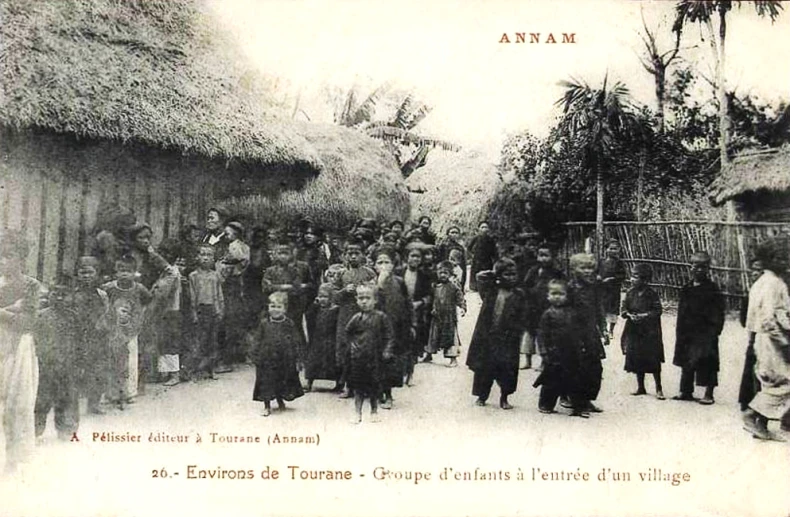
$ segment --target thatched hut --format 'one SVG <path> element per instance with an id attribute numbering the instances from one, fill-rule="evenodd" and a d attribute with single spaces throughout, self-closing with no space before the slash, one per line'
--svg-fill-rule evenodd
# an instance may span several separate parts
<path id="1" fill-rule="evenodd" d="M 105 0 L 3 0 L 0 4 L 0 68 L 0 227 L 25 229 L 31 244 L 28 271 L 44 281 L 72 268 L 75 259 L 86 250 L 92 232 L 103 224 L 102 215 L 124 207 L 152 225 L 156 239 L 174 235 L 184 223 L 202 221 L 206 208 L 227 198 L 259 194 L 274 198 L 289 192 L 310 192 L 309 199 L 332 198 L 335 193 L 315 187 L 322 173 L 333 168 L 329 157 L 326 164 L 315 149 L 293 124 L 275 119 L 276 110 L 257 76 L 244 67 L 232 45 L 225 39 L 200 0 L 155 0 L 120 2 Z"/>
<path id="2" fill-rule="evenodd" d="M 435 149 L 428 154 L 425 165 L 417 169 L 407 180 L 407 184 L 412 194 L 412 214 L 415 218 L 425 214 L 433 219 L 435 231 L 443 236 L 447 228 L 454 225 L 459 226 L 466 237 L 473 235 L 479 222 L 486 217 L 488 205 L 502 180 L 495 163 L 477 151 L 467 150 L 457 152 Z"/>
<path id="3" fill-rule="evenodd" d="M 266 225 L 290 225 L 302 219 L 309 219 L 327 230 L 338 232 L 348 229 L 359 218 L 373 218 L 382 222 L 394 219 L 406 220 L 409 215 L 409 195 L 394 157 L 380 141 L 375 140 L 356 130 L 331 125 L 298 123 L 295 127 L 316 152 L 323 165 L 321 174 L 307 182 L 304 188 L 284 192 L 278 196 L 255 194 L 236 197 L 224 203 L 228 210 Z"/>
<path id="4" fill-rule="evenodd" d="M 733 160 L 710 185 L 710 200 L 715 205 L 720 205 L 729 200 L 735 201 L 739 216 L 746 221 L 790 222 L 790 146 L 785 146 L 779 149 L 742 154 Z"/>

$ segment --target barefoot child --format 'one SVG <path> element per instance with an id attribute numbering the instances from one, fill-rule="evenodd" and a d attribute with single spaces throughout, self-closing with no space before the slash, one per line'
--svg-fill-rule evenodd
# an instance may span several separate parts
<path id="1" fill-rule="evenodd" d="M 652 268 L 646 264 L 637 264 L 633 269 L 632 286 L 626 295 L 622 309 L 622 316 L 626 321 L 621 340 L 621 345 L 625 358 L 625 371 L 636 374 L 638 387 L 632 395 L 646 395 L 645 382 L 645 374 L 649 373 L 653 375 L 656 389 L 656 398 L 664 401 L 661 379 L 661 365 L 664 361 L 664 353 L 661 326 L 662 307 L 658 294 L 649 286 L 652 276 Z"/>
<path id="2" fill-rule="evenodd" d="M 672 399 L 684 401 L 694 401 L 694 384 L 705 387 L 705 393 L 699 404 L 710 405 L 714 403 L 713 392 L 718 383 L 719 357 L 719 336 L 724 326 L 725 304 L 718 286 L 709 277 L 711 259 L 707 252 L 696 252 L 690 258 L 692 280 L 682 288 L 679 298 L 676 331 L 676 343 L 673 364 L 681 368 L 680 393 Z"/>
<path id="3" fill-rule="evenodd" d="M 314 303 L 310 306 L 305 314 L 309 339 L 308 356 L 305 372 L 307 383 L 306 391 L 311 392 L 314 380 L 332 380 L 336 383 L 333 391 L 337 391 L 340 386 L 340 373 L 336 361 L 336 343 L 338 308 L 333 299 L 336 288 L 331 284 L 325 283 L 320 286 Z"/>
<path id="4" fill-rule="evenodd" d="M 271 413 L 271 400 L 275 399 L 280 410 L 285 410 L 285 401 L 292 401 L 304 395 L 297 368 L 298 351 L 302 348 L 302 333 L 287 315 L 288 295 L 283 292 L 276 292 L 269 295 L 268 317 L 263 318 L 258 328 L 251 357 L 256 366 L 256 377 L 252 400 L 264 402 L 263 416 L 268 417 Z"/>
<path id="5" fill-rule="evenodd" d="M 522 343 L 521 352 L 525 357 L 525 362 L 521 369 L 530 369 L 532 365 L 532 356 L 537 350 L 540 354 L 541 346 L 537 337 L 538 326 L 542 315 L 549 306 L 548 295 L 548 284 L 551 280 L 565 278 L 554 262 L 554 252 L 551 245 L 544 242 L 537 246 L 537 264 L 529 269 L 523 281 L 523 287 L 529 298 L 529 305 L 530 313 L 527 328 L 528 332 L 524 343 Z"/>
<path id="6" fill-rule="evenodd" d="M 495 380 L 500 388 L 500 408 L 507 410 L 514 408 L 508 401 L 508 396 L 516 391 L 518 378 L 519 358 L 519 346 L 525 332 L 528 313 L 527 297 L 517 286 L 518 273 L 515 262 L 509 259 L 500 259 L 494 266 L 493 271 L 483 271 L 477 274 L 477 286 L 483 303 L 477 321 L 468 354 L 466 364 L 474 373 L 472 394 L 477 397 L 476 405 L 485 406 Z"/>
<path id="7" fill-rule="evenodd" d="M 552 279 L 547 284 L 547 301 L 549 306 L 541 316 L 538 326 L 538 334 L 542 347 L 542 371 L 532 386 L 541 386 L 538 408 L 541 413 L 554 413 L 558 398 L 565 394 L 571 399 L 572 411 L 571 416 L 588 417 L 583 399 L 578 398 L 578 379 L 581 341 L 576 325 L 574 312 L 569 303 L 567 281 L 559 279 Z"/>
<path id="8" fill-rule="evenodd" d="M 346 263 L 345 269 L 339 279 L 340 289 L 337 293 L 336 301 L 339 307 L 337 337 L 337 361 L 341 368 L 342 377 L 341 382 L 345 384 L 348 365 L 348 341 L 345 333 L 346 327 L 352 316 L 358 312 L 356 301 L 356 286 L 375 281 L 376 273 L 370 268 L 364 265 L 365 261 L 362 241 L 358 239 L 351 239 L 346 243 L 344 252 Z M 350 398 L 354 395 L 347 389 L 340 397 L 345 398 Z"/>
<path id="9" fill-rule="evenodd" d="M 382 391 L 381 408 L 391 410 L 393 403 L 392 389 L 402 387 L 407 371 L 406 365 L 408 361 L 412 333 L 412 310 L 404 280 L 394 274 L 394 258 L 396 254 L 392 248 L 385 246 L 376 251 L 375 259 L 375 267 L 378 274 L 376 285 L 378 308 L 388 316 L 392 327 L 394 347 L 390 359 L 384 361 L 382 365 Z"/>
<path id="10" fill-rule="evenodd" d="M 193 348 L 190 353 L 188 372 L 194 379 L 204 375 L 213 380 L 218 360 L 218 330 L 224 314 L 224 299 L 221 276 L 214 268 L 215 248 L 208 244 L 201 244 L 198 249 L 198 267 L 189 274 L 189 293 L 192 322 L 194 326 L 194 339 Z"/>
<path id="11" fill-rule="evenodd" d="M 584 400 L 587 411 L 598 413 L 603 411 L 592 402 L 597 399 L 600 391 L 603 371 L 602 360 L 605 356 L 604 345 L 608 345 L 608 335 L 599 288 L 596 278 L 596 260 L 592 255 L 582 253 L 571 256 L 570 263 L 572 278 L 569 283 L 569 290 L 571 306 L 574 310 L 581 340 L 581 349 L 580 364 L 578 380 L 579 384 L 578 397 Z"/>
<path id="12" fill-rule="evenodd" d="M 371 421 L 378 421 L 377 410 L 382 378 L 382 362 L 392 359 L 395 343 L 391 322 L 384 312 L 375 309 L 375 288 L 370 285 L 359 285 L 356 298 L 359 310 L 347 324 L 345 331 L 348 340 L 349 354 L 348 373 L 347 382 L 354 395 L 356 416 L 354 421 L 358 423 L 362 421 L 362 407 L 365 399 L 369 399 L 371 410 Z"/>
<path id="13" fill-rule="evenodd" d="M 458 321 L 457 308 L 461 309 L 462 317 L 466 312 L 466 302 L 459 286 L 451 280 L 453 265 L 448 261 L 443 261 L 437 265 L 437 282 L 434 287 L 432 312 L 432 321 L 426 353 L 432 354 L 442 350 L 445 358 L 451 359 L 447 367 L 457 367 L 457 358 L 460 352 L 460 343 L 457 326 Z"/>

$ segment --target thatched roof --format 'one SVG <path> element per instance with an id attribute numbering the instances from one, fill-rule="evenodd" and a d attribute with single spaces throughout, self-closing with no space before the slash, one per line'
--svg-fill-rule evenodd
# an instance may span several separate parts
<path id="1" fill-rule="evenodd" d="M 266 95 L 258 89 L 258 78 L 244 69 L 231 44 L 224 39 L 201 0 L 1 0 L 0 5 L 0 124 L 15 129 L 44 129 L 88 138 L 134 141 L 187 154 L 266 165 L 320 169 L 320 165 L 313 151 L 289 124 L 277 122 L 267 116 Z"/>
<path id="2" fill-rule="evenodd" d="M 286 191 L 276 197 L 257 195 L 227 200 L 226 207 L 229 211 L 264 224 L 288 224 L 302 218 L 308 218 L 325 229 L 336 231 L 346 230 L 359 218 L 368 217 L 383 221 L 408 219 L 410 208 L 409 195 L 398 166 L 394 158 L 381 142 L 373 139 L 359 131 L 333 125 L 298 123 L 295 127 L 316 151 L 324 167 L 320 175 L 310 180 L 304 188 L 297 191 Z"/>
<path id="3" fill-rule="evenodd" d="M 720 174 L 711 184 L 709 197 L 714 205 L 719 205 L 730 199 L 737 197 L 748 192 L 767 191 L 790 191 L 790 146 L 785 146 L 780 149 L 740 155 L 733 160 L 728 167 L 724 168 Z"/>
<path id="4" fill-rule="evenodd" d="M 495 163 L 480 153 L 470 150 L 455 152 L 436 149 L 429 152 L 424 166 L 417 169 L 407 180 L 407 184 L 412 191 L 412 214 L 415 218 L 425 214 L 432 217 L 436 231 L 443 235 L 447 228 L 452 225 L 458 225 L 464 234 L 472 236 L 478 224 L 485 216 L 488 204 L 501 180 Z"/>

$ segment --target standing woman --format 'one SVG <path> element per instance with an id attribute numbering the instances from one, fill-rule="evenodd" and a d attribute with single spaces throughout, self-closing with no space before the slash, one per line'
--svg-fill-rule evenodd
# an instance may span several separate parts
<path id="1" fill-rule="evenodd" d="M 481 271 L 491 270 L 497 257 L 497 250 L 496 243 L 490 233 L 490 228 L 487 221 L 481 221 L 478 227 L 478 233 L 472 240 L 469 245 L 469 253 L 471 257 L 471 267 L 469 284 L 470 290 L 477 291 L 476 274 Z"/>
<path id="2" fill-rule="evenodd" d="M 32 451 L 35 445 L 34 410 L 38 386 L 38 365 L 33 336 L 40 300 L 44 295 L 43 287 L 34 279 L 23 274 L 27 255 L 27 245 L 22 235 L 9 233 L 0 236 L 0 409 L 6 452 L 5 472 L 10 474 Z"/>
<path id="3" fill-rule="evenodd" d="M 786 431 L 790 412 L 790 296 L 787 285 L 779 275 L 787 269 L 788 261 L 787 241 L 776 239 L 765 242 L 755 252 L 755 259 L 760 261 L 764 268 L 763 273 L 750 289 L 746 325 L 747 331 L 755 333 L 754 351 L 756 358 L 755 373 L 760 382 L 761 389 L 752 400 L 743 415 L 744 428 L 758 439 L 785 441 L 782 437 L 776 435 L 767 429 L 768 420 L 781 420 Z"/>
<path id="4" fill-rule="evenodd" d="M 229 221 L 224 230 L 227 247 L 224 255 L 220 256 L 216 267 L 223 283 L 223 293 L 225 304 L 225 341 L 220 347 L 220 365 L 216 373 L 223 373 L 232 369 L 232 364 L 243 361 L 243 339 L 245 334 L 247 318 L 247 307 L 245 303 L 243 276 L 250 262 L 250 248 L 242 239 L 244 232 L 244 226 L 239 221 Z"/>

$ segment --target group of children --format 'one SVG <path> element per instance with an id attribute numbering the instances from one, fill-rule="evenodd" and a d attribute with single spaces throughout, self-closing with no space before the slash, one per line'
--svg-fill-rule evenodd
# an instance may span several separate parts
<path id="1" fill-rule="evenodd" d="M 3 333 L 17 332 L 3 343 L 22 343 L 22 335 L 33 334 L 40 375 L 34 407 L 36 435 L 43 433 L 49 411 L 54 408 L 58 436 L 68 438 L 78 428 L 80 395 L 86 397 L 89 413 L 103 413 L 102 401 L 123 409 L 155 377 L 171 386 L 185 379 L 209 379 L 247 360 L 257 367 L 252 399 L 264 403 L 263 415 L 270 416 L 272 400 L 280 407 L 312 390 L 315 381 L 330 380 L 342 398 L 354 398 L 355 422 L 361 422 L 363 401 L 368 400 L 374 419 L 379 408 L 393 408 L 393 389 L 411 385 L 416 364 L 441 352 L 451 368 L 457 366 L 461 347 L 457 319 L 466 312 L 465 291 L 469 264 L 469 287 L 479 293 L 482 303 L 465 362 L 474 373 L 472 392 L 480 406 L 486 404 L 495 381 L 500 386 L 500 408 L 512 409 L 508 397 L 517 390 L 519 370 L 532 367 L 532 355 L 541 355 L 539 411 L 554 413 L 558 401 L 579 418 L 602 410 L 594 403 L 601 388 L 602 364 L 617 316 L 626 319 L 621 341 L 626 371 L 636 374 L 636 395 L 646 395 L 645 375 L 654 376 L 657 398 L 664 400 L 660 366 L 664 362 L 660 300 L 651 286 L 651 268 L 643 263 L 632 268 L 631 287 L 620 306 L 620 292 L 626 276 L 618 242 L 608 243 L 600 268 L 591 254 L 570 256 L 570 277 L 561 272 L 550 244 L 528 245 L 529 235 L 519 247 L 502 250 L 483 221 L 467 249 L 460 241 L 460 229 L 452 226 L 438 245 L 428 217 L 421 217 L 410 231 L 399 221 L 381 225 L 371 220 L 359 220 L 344 239 L 324 235 L 309 221 L 296 236 L 254 229 L 247 245 L 242 224 L 211 208 L 203 233 L 191 226 L 177 245 L 165 241 L 154 251 L 151 227 L 141 223 L 125 229 L 123 246 L 78 259 L 74 278 L 58 278 L 41 306 L 32 302 L 45 291 L 37 282 L 22 275 L 25 252 L 5 244 L 0 298 Z M 710 257 L 698 252 L 692 258 L 692 281 L 681 290 L 674 363 L 683 369 L 678 400 L 693 400 L 694 382 L 706 388 L 701 404 L 712 404 L 718 369 L 718 337 L 724 321 L 724 300 L 709 276 Z M 24 347 L 3 357 L 24 357 Z M 107 257 L 114 262 L 110 278 Z"/>

